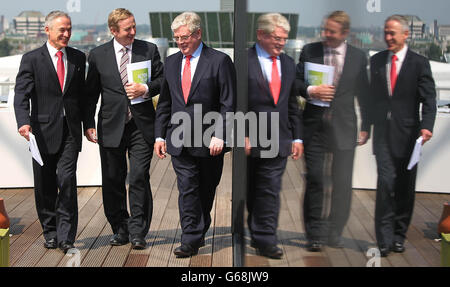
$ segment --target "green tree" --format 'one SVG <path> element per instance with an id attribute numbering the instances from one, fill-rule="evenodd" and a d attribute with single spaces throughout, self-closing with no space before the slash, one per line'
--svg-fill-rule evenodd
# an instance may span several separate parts
<path id="1" fill-rule="evenodd" d="M 0 41 L 0 57 L 9 56 L 11 51 L 13 48 L 10 44 L 8 40 L 9 39 L 4 38 L 4 39 Z"/>
<path id="2" fill-rule="evenodd" d="M 431 60 L 437 61 L 441 61 L 442 54 L 442 50 L 441 50 L 440 46 L 436 45 L 437 44 L 432 43 L 429 48 L 428 53 L 428 58 Z"/>

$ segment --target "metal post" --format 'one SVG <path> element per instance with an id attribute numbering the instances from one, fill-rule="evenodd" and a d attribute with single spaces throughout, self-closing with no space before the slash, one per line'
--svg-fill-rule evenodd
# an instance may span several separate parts
<path id="1" fill-rule="evenodd" d="M 235 122 L 234 135 L 233 164 L 232 173 L 232 223 L 233 245 L 233 266 L 238 267 L 244 266 L 245 251 L 244 232 L 244 216 L 245 200 L 247 192 L 247 159 L 245 153 L 244 147 L 238 147 L 236 143 L 237 138 L 236 133 L 236 124 Z M 247 0 L 235 0 L 234 5 L 234 62 L 237 74 L 237 87 L 236 110 L 245 113 L 247 112 L 248 103 L 247 92 L 248 67 L 247 58 Z"/>

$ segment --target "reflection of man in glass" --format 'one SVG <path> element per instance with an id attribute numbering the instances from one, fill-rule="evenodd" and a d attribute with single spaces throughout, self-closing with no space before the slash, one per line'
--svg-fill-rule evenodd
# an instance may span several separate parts
<path id="1" fill-rule="evenodd" d="M 410 50 L 405 42 L 409 35 L 408 21 L 402 16 L 395 15 L 388 18 L 385 22 L 385 41 L 388 47 L 385 51 L 378 53 L 371 58 L 371 120 L 374 125 L 373 149 L 376 156 L 378 176 L 375 218 L 375 227 L 377 243 L 382 257 L 387 255 L 392 250 L 400 253 L 404 251 L 404 242 L 413 211 L 415 194 L 415 182 L 417 170 L 417 165 L 411 170 L 406 169 L 417 138 L 421 135 L 424 143 L 431 138 L 436 114 L 436 95 L 434 82 L 428 60 Z M 421 115 L 419 115 L 420 104 L 422 104 Z"/>
<path id="2" fill-rule="evenodd" d="M 320 251 L 324 240 L 332 247 L 343 247 L 341 235 L 350 213 L 352 184 L 352 175 L 355 146 L 365 144 L 369 135 L 369 129 L 366 112 L 367 108 L 368 81 L 366 68 L 367 60 L 363 52 L 346 43 L 350 28 L 350 18 L 344 11 L 335 11 L 327 16 L 324 23 L 323 36 L 323 41 L 306 45 L 302 51 L 297 69 L 297 79 L 301 94 L 307 101 L 303 116 L 305 130 L 304 135 L 306 167 L 307 171 L 304 204 L 304 220 L 306 235 L 308 241 L 307 246 L 310 251 Z M 333 81 L 331 85 L 324 83 L 315 86 L 305 80 L 305 66 L 307 62 L 318 64 L 323 64 L 334 67 Z M 326 221 L 322 217 L 324 193 L 324 166 L 326 153 L 331 153 L 332 157 L 331 172 L 331 182 L 332 188 L 331 209 Z M 354 98 L 358 98 L 362 120 L 361 132 L 357 138 L 357 121 L 354 104 Z"/>
<path id="3" fill-rule="evenodd" d="M 270 120 L 275 121 L 273 116 L 267 117 L 267 134 L 275 138 L 279 145 L 279 151 L 271 158 L 264 158 L 262 143 L 251 143 L 247 137 L 246 142 L 246 152 L 249 156 L 249 189 L 247 198 L 248 216 L 248 226 L 250 230 L 252 240 L 251 245 L 256 248 L 259 254 L 268 257 L 278 259 L 282 257 L 283 253 L 277 245 L 277 238 L 276 233 L 278 222 L 281 182 L 286 165 L 288 156 L 292 155 L 293 159 L 297 159 L 303 155 L 303 144 L 301 140 L 302 127 L 301 122 L 301 111 L 298 106 L 296 98 L 295 75 L 295 63 L 290 57 L 282 53 L 285 44 L 290 30 L 290 26 L 286 18 L 279 14 L 274 13 L 261 15 L 257 21 L 257 44 L 248 51 L 248 101 L 249 111 L 258 114 L 262 113 L 277 114 L 279 119 L 278 134 L 271 129 L 273 123 L 268 124 Z M 264 125 L 264 119 L 261 115 L 258 119 L 258 126 Z"/>

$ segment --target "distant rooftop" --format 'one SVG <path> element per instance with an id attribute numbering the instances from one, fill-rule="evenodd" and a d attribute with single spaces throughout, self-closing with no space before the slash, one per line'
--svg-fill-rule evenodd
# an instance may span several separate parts
<path id="1" fill-rule="evenodd" d="M 409 21 L 422 21 L 418 16 L 414 15 L 404 15 L 405 18 Z"/>
<path id="2" fill-rule="evenodd" d="M 24 11 L 20 13 L 17 17 L 45 17 L 41 12 L 37 11 Z"/>

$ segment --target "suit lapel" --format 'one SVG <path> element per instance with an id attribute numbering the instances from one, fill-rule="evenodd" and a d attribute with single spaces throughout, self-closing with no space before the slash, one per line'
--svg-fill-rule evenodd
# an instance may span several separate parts
<path id="1" fill-rule="evenodd" d="M 281 72 L 281 87 L 278 102 L 280 102 L 281 98 L 284 94 L 284 91 L 286 88 L 284 83 L 288 82 L 286 80 L 286 79 L 289 75 L 287 70 L 286 59 L 284 54 L 280 54 Z"/>
<path id="2" fill-rule="evenodd" d="M 75 68 L 75 64 L 73 62 L 73 56 L 71 52 L 68 48 L 66 48 L 67 58 L 67 73 L 66 80 L 65 82 L 63 95 L 65 94 L 68 88 L 73 77 Z"/>
<path id="3" fill-rule="evenodd" d="M 389 55 L 388 51 L 385 51 L 384 55 L 380 58 L 382 62 L 380 63 L 379 64 L 379 73 L 381 78 L 381 82 L 384 83 L 385 83 L 385 87 L 388 97 L 390 94 L 390 90 L 389 83 L 387 79 L 387 70 L 386 68 L 388 59 L 388 55 Z"/>
<path id="4" fill-rule="evenodd" d="M 61 90 L 56 70 L 53 64 L 53 62 L 50 55 L 48 50 L 46 44 L 43 45 L 42 50 L 43 62 L 47 69 L 48 73 L 49 74 L 51 78 L 51 82 L 52 82 L 60 88 L 56 90 L 62 91 Z"/>
<path id="5" fill-rule="evenodd" d="M 265 78 L 262 72 L 262 68 L 259 61 L 256 51 L 256 47 L 252 47 L 250 51 L 251 51 L 248 61 L 249 61 L 249 67 L 254 66 L 252 67 L 256 67 L 252 69 L 249 68 L 249 72 L 250 70 L 256 72 L 256 78 L 261 90 L 264 91 L 263 95 L 266 95 L 271 98 L 271 99 L 273 103 L 273 97 L 272 97 L 268 82 Z"/>
<path id="6" fill-rule="evenodd" d="M 113 73 L 115 78 L 114 82 L 119 83 L 120 83 L 120 87 L 124 90 L 122 91 L 125 92 L 125 90 L 122 84 L 122 82 L 118 68 L 118 65 L 114 49 L 114 45 L 113 43 L 114 39 L 112 39 L 109 43 L 109 45 L 105 46 L 105 58 L 107 63 L 110 63 L 110 69 L 113 69 L 114 73 Z"/>
<path id="7" fill-rule="evenodd" d="M 209 64 L 210 59 L 209 58 L 208 48 L 204 43 L 203 46 L 200 58 L 197 64 L 197 65 L 194 76 L 193 77 L 191 87 L 187 101 L 189 102 L 189 100 L 192 96 L 196 89 L 199 83 L 200 79 L 202 79 L 205 72 L 206 71 Z M 181 66 L 180 69 L 181 71 Z"/>
<path id="8" fill-rule="evenodd" d="M 393 95 L 394 95 L 397 90 L 402 88 L 398 88 L 398 87 L 403 85 L 401 84 L 406 80 L 405 75 L 409 69 L 408 66 L 410 65 L 411 61 L 410 62 L 411 54 L 409 49 L 408 49 L 403 62 L 397 78 L 396 84 L 394 88 Z"/>

